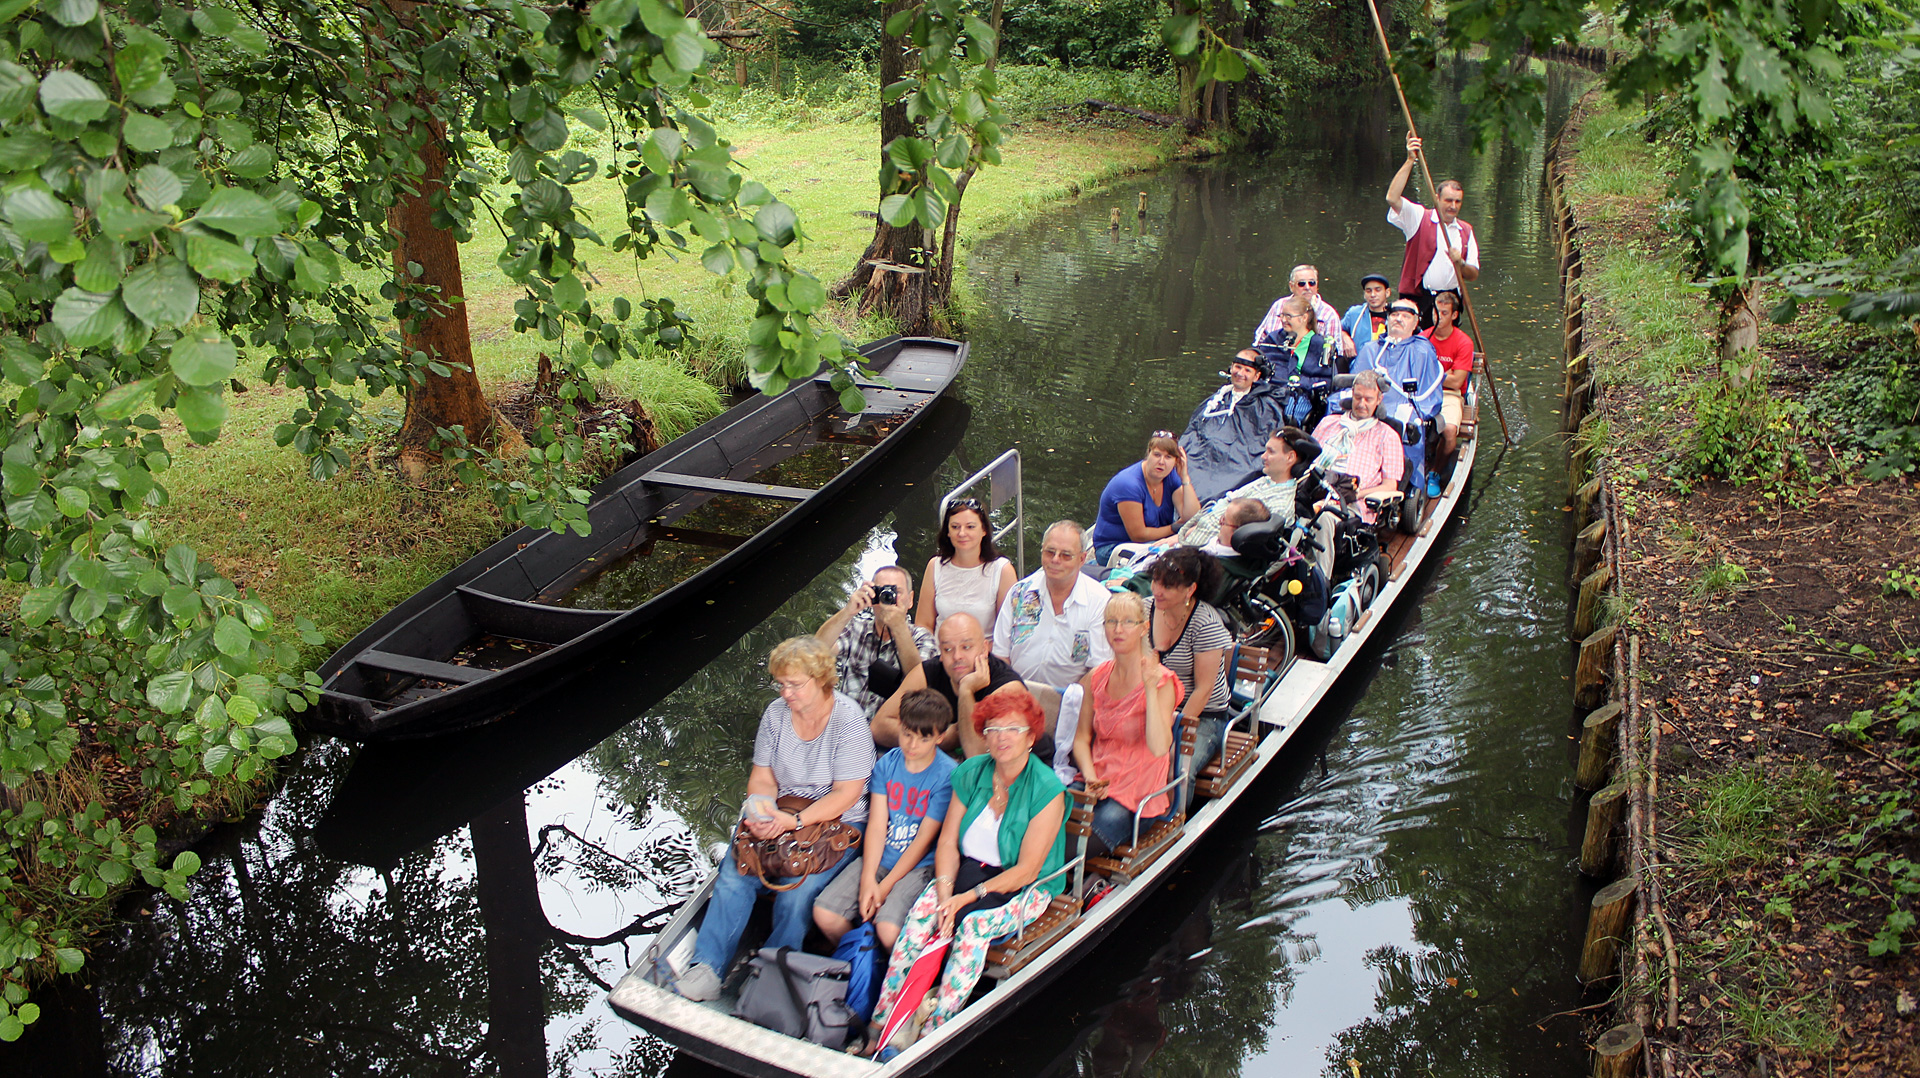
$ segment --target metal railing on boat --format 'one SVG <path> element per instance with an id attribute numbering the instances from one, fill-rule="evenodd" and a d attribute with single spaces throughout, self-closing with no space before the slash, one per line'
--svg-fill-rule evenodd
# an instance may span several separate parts
<path id="1" fill-rule="evenodd" d="M 1025 577 L 1024 499 L 1023 494 L 1021 456 L 1017 447 L 1008 450 L 947 493 L 939 504 L 939 520 L 945 521 L 948 507 L 964 493 L 984 480 L 989 481 L 988 514 L 1000 508 L 1011 497 L 1016 507 L 1013 519 L 993 532 L 996 545 L 1011 531 L 1016 533 L 1016 561 L 1019 577 Z"/>

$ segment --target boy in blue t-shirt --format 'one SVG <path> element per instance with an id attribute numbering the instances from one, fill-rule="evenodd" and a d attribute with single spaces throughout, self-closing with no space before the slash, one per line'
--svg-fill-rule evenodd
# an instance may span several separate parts
<path id="1" fill-rule="evenodd" d="M 876 760 L 868 785 L 871 801 L 861 864 L 845 869 L 817 896 L 813 911 L 816 924 L 833 944 L 860 922 L 872 919 L 880 945 L 891 950 L 913 903 L 932 880 L 934 843 L 951 798 L 951 775 L 957 764 L 939 746 L 954 717 L 952 706 L 937 691 L 922 689 L 906 694 L 900 702 L 900 744 Z"/>

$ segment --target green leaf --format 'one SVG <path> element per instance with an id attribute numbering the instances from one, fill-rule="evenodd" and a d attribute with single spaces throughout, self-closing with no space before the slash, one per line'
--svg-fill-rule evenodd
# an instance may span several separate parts
<path id="1" fill-rule="evenodd" d="M 90 22 L 97 16 L 99 9 L 97 0 L 53 0 L 46 7 L 47 12 L 57 22 L 66 27 L 78 27 Z"/>
<path id="2" fill-rule="evenodd" d="M 570 273 L 562 276 L 554 282 L 552 292 L 554 303 L 564 311 L 575 311 L 586 302 L 587 291 L 584 285 L 576 275 Z"/>
<path id="3" fill-rule="evenodd" d="M 107 343 L 127 320 L 127 311 L 114 294 L 87 292 L 76 287 L 67 289 L 56 299 L 51 318 L 75 347 L 85 348 Z"/>
<path id="4" fill-rule="evenodd" d="M 521 133 L 528 145 L 534 149 L 546 152 L 559 150 L 567 144 L 569 133 L 563 114 L 555 109 L 547 109 L 521 126 Z"/>
<path id="5" fill-rule="evenodd" d="M 94 410 L 100 419 L 111 421 L 122 421 L 130 418 L 140 410 L 152 391 L 154 379 L 142 379 L 113 386 L 94 403 Z"/>
<path id="6" fill-rule="evenodd" d="M 141 152 L 155 152 L 170 147 L 174 142 L 174 129 L 162 120 L 137 112 L 127 112 L 122 127 L 122 138 L 131 149 Z"/>
<path id="7" fill-rule="evenodd" d="M 623 28 L 632 21 L 637 13 L 637 0 L 600 0 L 592 6 L 588 19 L 592 24 L 606 29 L 615 30 Z"/>
<path id="8" fill-rule="evenodd" d="M 912 24 L 916 14 L 915 9 L 909 8 L 897 12 L 889 18 L 885 24 L 884 31 L 887 36 L 898 37 L 905 33 Z"/>
<path id="9" fill-rule="evenodd" d="M 339 276 L 337 268 L 332 262 L 316 258 L 309 254 L 302 253 L 294 261 L 295 283 L 301 290 L 312 293 L 323 293 Z"/>
<path id="10" fill-rule="evenodd" d="M 240 619 L 231 615 L 222 615 L 216 623 L 213 635 L 215 646 L 222 653 L 235 658 L 246 656 L 251 650 L 253 638 L 251 632 Z"/>
<path id="11" fill-rule="evenodd" d="M 256 143 L 229 156 L 226 163 L 228 170 L 243 178 L 256 179 L 266 176 L 273 169 L 276 159 L 273 149 L 263 143 Z"/>
<path id="12" fill-rule="evenodd" d="M 9 1013 L 0 1016 L 0 1042 L 11 1042 L 16 1041 L 24 1034 L 25 1026 L 21 1018 Z"/>
<path id="13" fill-rule="evenodd" d="M 651 33 L 664 39 L 681 30 L 685 24 L 684 18 L 674 12 L 659 0 L 638 0 L 637 6 L 645 27 Z"/>
<path id="14" fill-rule="evenodd" d="M 194 850 L 183 850 L 175 856 L 171 871 L 187 876 L 195 875 L 202 868 L 202 860 Z"/>
<path id="15" fill-rule="evenodd" d="M 181 583 L 192 584 L 197 580 L 198 559 L 194 550 L 187 545 L 178 543 L 169 548 L 164 558 L 164 567 L 171 578 Z"/>
<path id="16" fill-rule="evenodd" d="M 810 276 L 794 276 L 786 285 L 787 297 L 795 308 L 804 312 L 818 309 L 826 303 L 826 291 L 818 280 Z"/>
<path id="17" fill-rule="evenodd" d="M 217 7 L 203 7 L 193 13 L 192 20 L 193 26 L 208 36 L 224 37 L 232 33 L 240 24 L 239 16 L 228 10 Z"/>
<path id="18" fill-rule="evenodd" d="M 723 276 L 729 273 L 734 267 L 733 255 L 724 244 L 716 243 L 703 252 L 701 259 L 702 264 L 710 273 Z"/>
<path id="19" fill-rule="evenodd" d="M 23 131 L 18 134 L 0 139 L 0 171 L 15 172 L 37 169 L 53 156 L 54 142 L 38 132 Z"/>
<path id="20" fill-rule="evenodd" d="M 1218 80 L 1226 82 L 1239 82 L 1247 76 L 1246 67 L 1239 53 L 1228 47 L 1219 53 L 1214 65 L 1214 77 Z"/>
<path id="21" fill-rule="evenodd" d="M 128 310 L 154 329 L 184 324 L 197 313 L 200 297 L 199 286 L 185 265 L 171 256 L 164 256 L 158 260 L 144 264 L 128 274 L 122 284 L 122 300 Z M 195 381 L 182 374 L 182 379 L 193 385 L 208 384 Z M 177 344 L 175 354 L 176 374 L 179 361 L 179 352 Z"/>
<path id="22" fill-rule="evenodd" d="M 886 197 L 880 203 L 879 214 L 887 223 L 895 227 L 903 227 L 913 221 L 916 211 L 912 200 L 907 194 L 894 194 Z"/>
<path id="23" fill-rule="evenodd" d="M 190 389 L 180 393 L 175 406 L 183 424 L 190 434 L 201 435 L 216 435 L 227 415 L 227 407 L 222 396 L 216 392 L 205 389 Z"/>
<path id="24" fill-rule="evenodd" d="M 190 586 L 181 583 L 167 586 L 161 597 L 163 609 L 169 614 L 178 618 L 191 618 L 197 615 L 202 607 L 198 592 Z"/>
<path id="25" fill-rule="evenodd" d="M 159 228 L 170 223 L 171 219 L 168 215 L 136 207 L 121 194 L 114 194 L 102 200 L 99 212 L 101 232 L 110 239 L 124 243 L 143 239 Z"/>
<path id="26" fill-rule="evenodd" d="M 226 711 L 232 721 L 241 725 L 251 726 L 261 713 L 258 704 L 246 696 L 234 695 L 226 701 Z"/>
<path id="27" fill-rule="evenodd" d="M 784 203 L 776 201 L 760 208 L 754 216 L 754 223 L 760 237 L 784 247 L 792 241 L 796 233 L 797 217 L 793 210 Z"/>
<path id="28" fill-rule="evenodd" d="M 112 107 L 112 102 L 95 82 L 68 69 L 56 69 L 41 80 L 39 94 L 42 106 L 50 116 L 73 123 L 90 123 L 103 117 Z"/>
<path id="29" fill-rule="evenodd" d="M 62 947 L 53 949 L 53 956 L 60 974 L 70 974 L 78 972 L 83 966 L 85 961 L 83 952 L 75 948 Z"/>
<path id="30" fill-rule="evenodd" d="M 149 703 L 164 714 L 178 714 L 184 711 L 189 704 L 193 686 L 191 675 L 185 671 L 174 671 L 154 677 L 147 683 L 146 696 Z"/>
<path id="31" fill-rule="evenodd" d="M 134 191 L 141 202 L 152 210 L 163 210 L 168 206 L 178 203 L 185 189 L 178 175 L 170 169 L 157 164 L 144 166 L 135 172 L 133 177 Z"/>
<path id="32" fill-rule="evenodd" d="M 223 186 L 215 190 L 194 216 L 193 221 L 241 238 L 272 236 L 280 231 L 279 219 L 271 204 L 251 191 Z"/>
<path id="33" fill-rule="evenodd" d="M 1189 56 L 1199 48 L 1200 18 L 1194 15 L 1181 15 L 1167 18 L 1162 24 L 1161 35 L 1170 52 L 1179 57 Z"/>
<path id="34" fill-rule="evenodd" d="M 42 489 L 29 496 L 9 501 L 6 507 L 8 521 L 15 526 L 29 530 L 37 530 L 47 527 L 59 519 L 58 509 L 51 494 Z"/>
<path id="35" fill-rule="evenodd" d="M 90 508 L 90 498 L 86 492 L 77 487 L 63 486 L 57 489 L 55 497 L 57 507 L 62 514 L 70 518 L 84 517 Z"/>
<path id="36" fill-rule="evenodd" d="M 666 58 L 670 64 L 682 71 L 692 72 L 696 70 L 704 63 L 706 54 L 704 39 L 691 29 L 685 29 L 666 38 L 664 42 Z"/>
<path id="37" fill-rule="evenodd" d="M 37 91 L 37 83 L 28 69 L 12 62 L 0 60 L 0 120 L 11 120 L 31 104 Z M 7 19 L 11 19 L 13 15 L 7 15 Z"/>
<path id="38" fill-rule="evenodd" d="M 172 346 L 169 366 L 184 384 L 196 387 L 219 386 L 231 377 L 237 365 L 237 349 L 231 340 L 210 327 L 202 326 L 183 334 Z"/>
<path id="39" fill-rule="evenodd" d="M 271 44 L 265 33 L 256 27 L 243 21 L 238 23 L 227 35 L 228 40 L 236 46 L 256 57 L 266 55 Z"/>
<path id="40" fill-rule="evenodd" d="M 234 751 L 230 745 L 222 743 L 211 747 L 203 754 L 202 764 L 206 771 L 215 775 L 223 775 L 232 767 Z"/>
<path id="41" fill-rule="evenodd" d="M 73 234 L 74 220 L 71 208 L 42 189 L 23 187 L 17 189 L 6 197 L 5 209 L 16 233 L 25 241 L 53 243 L 67 238 Z"/>
<path id="42" fill-rule="evenodd" d="M 187 257 L 192 268 L 202 276 L 230 283 L 237 283 L 253 276 L 256 264 L 254 258 L 238 245 L 208 236 L 188 235 L 187 240 Z"/>
<path id="43" fill-rule="evenodd" d="M 29 625 L 36 626 L 44 624 L 53 618 L 66 594 L 66 588 L 58 584 L 31 589 L 22 596 L 19 609 L 22 619 Z"/>

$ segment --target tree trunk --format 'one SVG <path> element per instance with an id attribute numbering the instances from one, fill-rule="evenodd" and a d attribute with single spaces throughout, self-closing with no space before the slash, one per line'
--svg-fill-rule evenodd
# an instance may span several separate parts
<path id="1" fill-rule="evenodd" d="M 448 161 L 444 126 L 431 119 L 418 120 L 408 136 L 419 141 L 418 154 L 425 167 L 412 193 L 403 195 L 388 212 L 388 224 L 395 237 L 394 266 L 397 281 L 438 289 L 422 298 L 432 305 L 429 314 L 401 323 L 402 346 L 409 351 L 423 351 L 450 371 L 447 375 L 427 374 L 424 381 L 407 389 L 407 407 L 400 436 L 402 471 L 414 475 L 438 457 L 431 448 L 436 427 L 463 427 L 470 442 L 488 445 L 496 435 L 493 412 L 480 387 L 474 367 L 458 245 L 452 232 L 433 225 L 433 199 L 446 191 L 445 172 Z M 411 22 L 412 3 L 391 0 L 392 11 L 404 22 Z M 428 111 L 436 102 L 422 98 L 414 104 Z M 410 263 L 421 267 L 417 278 L 409 269 Z"/>
<path id="2" fill-rule="evenodd" d="M 551 930 L 540 902 L 522 792 L 517 791 L 504 802 L 470 822 L 479 903 L 485 931 L 488 996 L 488 1028 L 485 1043 L 499 1074 L 508 1078 L 542 1078 L 546 1073 L 544 992 L 539 961 L 546 948 Z"/>
<path id="3" fill-rule="evenodd" d="M 843 298 L 862 291 L 861 313 L 880 308 L 898 317 L 903 333 L 924 333 L 929 325 L 928 274 L 875 273 L 873 262 L 922 267 L 929 266 L 929 235 L 917 221 L 898 228 L 876 217 L 875 231 L 871 241 L 845 279 L 834 286 L 833 295 Z M 885 177 L 894 166 L 887 158 L 885 147 L 896 138 L 914 135 L 903 99 L 882 106 L 878 176 Z M 879 51 L 879 81 L 882 89 L 907 76 L 908 68 L 905 38 L 882 33 Z M 914 6 L 907 0 L 889 0 L 880 14 L 883 23 L 897 13 Z"/>
<path id="4" fill-rule="evenodd" d="M 1734 386 L 1743 385 L 1753 377 L 1757 360 L 1757 339 L 1759 323 L 1752 295 L 1753 284 L 1735 288 L 1722 305 L 1722 331 L 1719 353 L 1722 369 L 1730 372 Z"/>

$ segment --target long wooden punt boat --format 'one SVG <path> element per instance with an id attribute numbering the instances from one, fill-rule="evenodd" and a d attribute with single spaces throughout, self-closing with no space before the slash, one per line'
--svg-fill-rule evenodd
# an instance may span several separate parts
<path id="1" fill-rule="evenodd" d="M 1255 673 L 1263 680 L 1247 711 L 1253 731 L 1229 730 L 1226 753 L 1197 787 L 1208 799 L 1181 825 L 1143 838 L 1122 871 L 1108 871 L 1115 889 L 1082 913 L 1078 872 L 1084 871 L 1085 856 L 1069 860 L 1075 884 L 1015 940 L 991 949 L 984 990 L 948 1022 L 884 1064 L 789 1037 L 732 1016 L 732 982 L 717 1001 L 695 1004 L 674 993 L 668 959 L 695 928 L 713 887 L 710 876 L 608 995 L 614 1011 L 699 1059 L 751 1078 L 913 1078 L 927 1073 L 1037 993 L 1108 937 L 1175 869 L 1235 805 L 1364 650 L 1396 603 L 1415 601 L 1407 595 L 1464 499 L 1480 439 L 1464 435 L 1454 476 L 1440 498 L 1426 500 L 1419 525 L 1409 533 L 1382 530 L 1382 551 L 1390 566 L 1376 596 L 1326 662 L 1301 653 L 1266 671 L 1236 654 L 1236 679 Z M 1068 825 L 1071 839 L 1087 810 L 1079 803 Z M 1469 401 L 1465 420 L 1474 422 L 1478 409 Z"/>
<path id="2" fill-rule="evenodd" d="M 480 724 L 527 703 L 606 656 L 613 646 L 683 610 L 715 583 L 764 551 L 812 507 L 845 493 L 916 425 L 957 376 L 968 358 L 968 345 L 943 339 L 890 337 L 859 349 L 876 380 L 861 380 L 867 407 L 856 415 L 844 411 L 825 371 L 775 396 L 756 396 L 618 471 L 597 487 L 588 508 L 589 536 L 520 528 L 408 599 L 347 643 L 319 668 L 324 688 L 311 728 L 362 741 L 425 736 Z"/>

